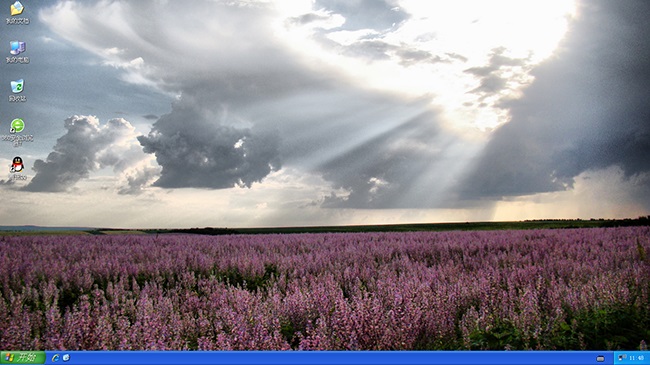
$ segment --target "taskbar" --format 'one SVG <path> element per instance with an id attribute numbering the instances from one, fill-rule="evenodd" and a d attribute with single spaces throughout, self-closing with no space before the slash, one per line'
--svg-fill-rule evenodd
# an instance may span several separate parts
<path id="1" fill-rule="evenodd" d="M 352 365 L 510 365 L 650 365 L 650 351 L 157 351 L 1 351 L 0 364 L 112 365 L 260 365 L 264 364 L 275 365 L 327 365 L 331 364 Z"/>

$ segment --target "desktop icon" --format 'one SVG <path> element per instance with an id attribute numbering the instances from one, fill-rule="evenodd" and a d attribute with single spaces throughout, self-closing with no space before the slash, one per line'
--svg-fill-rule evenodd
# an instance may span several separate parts
<path id="1" fill-rule="evenodd" d="M 23 13 L 24 8 L 20 1 L 16 1 L 15 3 L 10 6 L 11 16 L 19 15 Z"/>
<path id="2" fill-rule="evenodd" d="M 69 354 L 65 354 L 62 356 L 62 360 L 65 362 L 69 361 L 70 360 L 70 356 Z"/>
<path id="3" fill-rule="evenodd" d="M 10 49 L 11 47 L 10 53 L 13 55 L 18 55 L 26 50 L 26 46 L 25 42 L 17 41 L 11 41 L 10 44 Z"/>
<path id="4" fill-rule="evenodd" d="M 24 130 L 25 124 L 23 120 L 19 118 L 15 118 L 11 123 L 10 132 L 11 134 L 18 133 L 22 132 Z"/>
<path id="5" fill-rule="evenodd" d="M 23 171 L 24 167 L 22 158 L 18 156 L 17 156 L 15 157 L 14 157 L 10 170 L 11 173 L 18 173 Z"/>
<path id="6" fill-rule="evenodd" d="M 58 354 L 54 354 L 52 357 L 51 361 L 54 362 L 58 362 L 60 357 L 60 355 Z"/>
<path id="7" fill-rule="evenodd" d="M 23 79 L 18 79 L 20 80 L 12 81 L 11 82 L 12 93 L 20 93 L 23 91 L 24 81 Z"/>

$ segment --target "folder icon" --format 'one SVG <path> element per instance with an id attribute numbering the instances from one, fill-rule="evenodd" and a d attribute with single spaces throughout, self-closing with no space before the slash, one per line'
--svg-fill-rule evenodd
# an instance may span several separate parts
<path id="1" fill-rule="evenodd" d="M 15 3 L 10 6 L 11 16 L 22 14 L 24 8 L 20 1 L 16 1 Z"/>

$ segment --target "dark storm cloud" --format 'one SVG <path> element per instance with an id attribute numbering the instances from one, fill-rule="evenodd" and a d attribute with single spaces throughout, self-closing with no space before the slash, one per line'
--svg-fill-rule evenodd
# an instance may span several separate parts
<path id="1" fill-rule="evenodd" d="M 394 24 L 398 24 L 409 18 L 409 15 L 398 8 L 395 1 L 377 0 L 317 0 L 315 8 L 322 8 L 340 14 L 346 18 L 346 22 L 340 29 L 350 30 L 371 29 L 382 30 L 391 28 Z"/>
<path id="2" fill-rule="evenodd" d="M 103 127 L 95 117 L 79 116 L 73 116 L 65 120 L 66 134 L 57 140 L 52 152 L 48 156 L 45 161 L 39 159 L 34 162 L 33 170 L 36 171 L 36 175 L 24 189 L 28 191 L 53 192 L 65 191 L 75 185 L 79 180 L 89 177 L 90 172 L 95 171 L 103 167 L 116 166 L 123 162 L 123 153 L 129 149 L 122 143 L 133 138 L 134 128 L 125 119 L 110 119 Z"/>
<path id="3" fill-rule="evenodd" d="M 650 95 L 648 91 L 650 72 L 647 61 L 650 57 L 650 24 L 647 20 L 650 15 L 650 2 L 640 0 L 623 2 L 601 1 L 584 1 L 579 10 L 579 18 L 571 27 L 556 56 L 533 71 L 535 80 L 521 99 L 504 102 L 502 106 L 510 109 L 512 121 L 497 130 L 475 167 L 460 188 L 466 197 L 493 197 L 530 194 L 568 189 L 572 187 L 576 176 L 586 171 L 600 169 L 615 165 L 620 167 L 628 178 L 650 171 Z M 486 76 L 491 74 L 492 69 L 467 71 Z M 649 179 L 636 179 L 646 185 Z M 648 196 L 638 197 L 648 203 Z"/>
<path id="4" fill-rule="evenodd" d="M 171 113 L 160 118 L 154 125 L 148 136 L 137 137 L 146 153 L 154 154 L 158 163 L 162 168 L 160 178 L 153 184 L 158 187 L 171 188 L 192 187 L 222 189 L 236 186 L 249 187 L 255 182 L 259 182 L 272 171 L 280 169 L 279 148 L 279 138 L 271 133 L 220 124 L 218 120 L 212 120 L 193 106 L 185 106 L 178 102 Z"/>
<path id="5" fill-rule="evenodd" d="M 277 101 L 292 95 L 303 93 L 314 87 L 329 87 L 332 82 L 323 76 L 308 73 L 303 66 L 296 63 L 290 55 L 277 50 L 271 58 L 260 54 L 252 57 L 259 66 L 212 73 L 203 75 L 205 79 L 191 79 L 177 80 L 182 91 L 181 99 L 173 104 L 171 113 L 160 117 L 147 135 L 138 138 L 145 152 L 155 155 L 157 163 L 162 167 L 159 179 L 152 185 L 164 188 L 198 188 L 223 189 L 235 187 L 251 187 L 253 183 L 262 181 L 270 172 L 279 170 L 282 165 L 280 148 L 283 141 L 275 127 L 283 121 L 274 120 L 265 125 L 256 119 L 239 120 L 246 110 L 254 105 Z"/>
<path id="6" fill-rule="evenodd" d="M 159 117 L 155 115 L 151 114 L 147 114 L 142 117 L 148 120 L 157 120 Z"/>
<path id="7" fill-rule="evenodd" d="M 520 59 L 511 58 L 503 55 L 505 48 L 497 48 L 492 51 L 489 62 L 487 66 L 468 68 L 465 72 L 476 76 L 480 78 L 480 86 L 471 91 L 473 92 L 485 96 L 497 93 L 505 88 L 507 82 L 506 78 L 500 76 L 500 72 L 504 67 L 515 66 L 520 66 L 524 64 L 524 60 Z"/>
<path id="8" fill-rule="evenodd" d="M 472 90 L 473 93 L 492 94 L 497 93 L 505 88 L 507 83 L 506 79 L 493 74 L 491 74 L 482 78 L 481 81 L 480 86 Z"/>

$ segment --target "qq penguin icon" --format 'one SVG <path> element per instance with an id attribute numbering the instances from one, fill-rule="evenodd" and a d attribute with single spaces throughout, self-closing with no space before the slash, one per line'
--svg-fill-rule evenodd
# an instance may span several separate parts
<path id="1" fill-rule="evenodd" d="M 18 156 L 16 156 L 13 160 L 10 171 L 12 173 L 18 173 L 23 171 L 24 167 L 22 158 Z"/>

